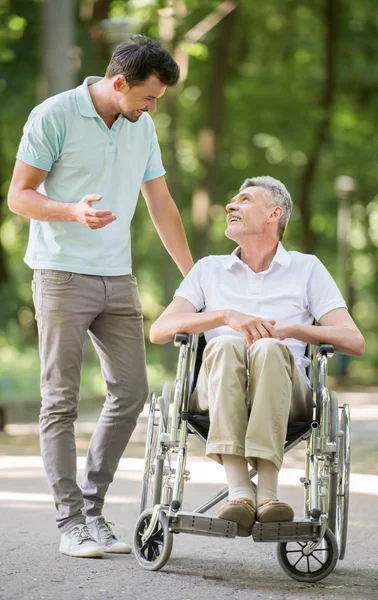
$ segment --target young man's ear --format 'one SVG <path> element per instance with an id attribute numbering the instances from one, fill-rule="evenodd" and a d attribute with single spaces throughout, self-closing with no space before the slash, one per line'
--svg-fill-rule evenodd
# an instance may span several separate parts
<path id="1" fill-rule="evenodd" d="M 125 92 L 129 90 L 129 86 L 127 82 L 127 79 L 122 75 L 117 75 L 115 79 L 113 81 L 113 89 L 118 92 Z"/>

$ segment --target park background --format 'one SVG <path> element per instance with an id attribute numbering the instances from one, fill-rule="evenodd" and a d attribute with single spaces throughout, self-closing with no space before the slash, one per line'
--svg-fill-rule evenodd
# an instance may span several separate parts
<path id="1" fill-rule="evenodd" d="M 315 254 L 326 264 L 346 298 L 352 315 L 367 340 L 364 358 L 335 358 L 331 365 L 334 386 L 341 388 L 371 388 L 377 384 L 378 350 L 378 284 L 377 275 L 378 219 L 377 159 L 378 79 L 378 16 L 375 0 L 356 1 L 326 0 L 171 0 L 0 0 L 0 403 L 11 415 L 39 402 L 39 364 L 36 327 L 31 296 L 31 270 L 22 262 L 28 238 L 28 221 L 9 212 L 6 199 L 22 129 L 32 108 L 49 96 L 81 84 L 87 75 L 103 75 L 114 46 L 136 32 L 157 38 L 170 50 L 181 67 L 181 81 L 158 102 L 158 110 L 153 116 L 161 147 L 168 185 L 180 211 L 194 258 L 231 252 L 235 245 L 225 238 L 225 206 L 247 176 L 270 175 L 283 181 L 293 196 L 294 210 L 284 240 L 285 248 Z M 167 377 L 172 379 L 177 355 L 171 343 L 165 347 L 153 346 L 148 341 L 149 327 L 170 300 L 182 277 L 160 242 L 141 197 L 132 225 L 133 269 L 137 277 L 144 314 L 150 387 L 156 389 Z M 96 355 L 88 342 L 82 381 L 82 401 L 103 398 L 104 388 Z"/>
<path id="2" fill-rule="evenodd" d="M 0 496 L 1 524 L 0 597 L 4 600 L 106 600 L 142 597 L 146 600 L 243 599 L 304 600 L 376 600 L 378 581 L 377 515 L 378 479 L 377 434 L 378 411 L 377 270 L 378 224 L 377 153 L 378 85 L 378 0 L 85 0 L 0 0 Z M 294 210 L 283 244 L 288 248 L 317 254 L 335 277 L 366 340 L 366 353 L 361 359 L 336 356 L 328 363 L 332 374 L 329 388 L 338 390 L 340 404 L 350 403 L 352 420 L 351 499 L 346 560 L 340 563 L 330 577 L 319 584 L 296 584 L 279 570 L 272 544 L 251 544 L 249 538 L 219 542 L 196 536 L 176 536 L 172 558 L 164 571 L 153 574 L 139 568 L 133 556 L 81 562 L 59 555 L 53 503 L 42 464 L 38 440 L 39 386 L 39 361 L 31 292 L 31 271 L 23 262 L 30 223 L 9 211 L 6 199 L 22 128 L 34 106 L 48 97 L 81 84 L 87 75 L 103 75 L 114 45 L 139 32 L 161 40 L 180 64 L 182 80 L 159 101 L 155 121 L 170 189 L 180 210 L 194 257 L 229 252 L 235 247 L 225 236 L 225 206 L 246 177 L 268 174 L 283 181 L 293 196 Z M 141 197 L 132 226 L 133 263 L 143 305 L 150 387 L 157 391 L 166 378 L 173 380 L 178 351 L 172 345 L 152 346 L 147 339 L 150 325 L 170 300 L 182 277 L 158 238 Z M 105 514 L 122 540 L 131 541 L 139 512 L 148 412 L 146 404 L 107 496 Z M 75 427 L 79 482 L 83 474 L 84 458 L 104 400 L 104 387 L 97 358 L 88 340 L 83 374 L 79 415 Z M 191 510 L 225 484 L 223 468 L 203 457 L 204 447 L 194 436 L 188 438 L 188 465 L 192 478 L 185 487 L 185 508 Z M 304 442 L 288 453 L 280 477 L 280 496 L 302 515 L 303 499 L 299 478 L 303 472 Z"/>

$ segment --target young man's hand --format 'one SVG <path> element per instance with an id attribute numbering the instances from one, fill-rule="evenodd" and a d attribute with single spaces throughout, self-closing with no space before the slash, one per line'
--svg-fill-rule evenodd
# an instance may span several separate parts
<path id="1" fill-rule="evenodd" d="M 79 222 L 92 230 L 102 228 L 116 220 L 116 216 L 112 214 L 112 212 L 108 210 L 97 210 L 92 207 L 92 203 L 100 201 L 102 199 L 102 195 L 92 194 L 91 195 L 87 195 L 79 202 L 73 205 L 73 220 Z"/>

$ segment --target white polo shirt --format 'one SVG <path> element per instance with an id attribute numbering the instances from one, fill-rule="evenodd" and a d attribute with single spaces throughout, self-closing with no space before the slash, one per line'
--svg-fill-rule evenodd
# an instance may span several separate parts
<path id="1" fill-rule="evenodd" d="M 274 319 L 278 325 L 287 323 L 312 325 L 314 318 L 317 322 L 328 312 L 337 308 L 346 308 L 345 302 L 335 282 L 325 267 L 315 256 L 293 251 L 287 252 L 280 242 L 276 253 L 268 269 L 257 274 L 237 256 L 238 248 L 231 255 L 221 256 L 208 256 L 198 261 L 175 292 L 175 296 L 180 296 L 192 303 L 197 310 L 206 312 L 231 309 L 267 320 Z M 286 339 L 282 343 L 286 344 L 291 351 L 303 374 L 309 361 L 304 355 L 306 343 L 293 339 Z M 226 326 L 222 326 L 204 333 L 207 341 L 218 335 L 243 335 Z"/>

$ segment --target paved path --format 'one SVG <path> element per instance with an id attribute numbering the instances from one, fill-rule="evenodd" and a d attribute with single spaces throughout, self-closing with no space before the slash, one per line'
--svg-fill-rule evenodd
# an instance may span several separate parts
<path id="1" fill-rule="evenodd" d="M 59 538 L 54 525 L 54 509 L 39 456 L 22 456 L 22 445 L 26 436 L 32 449 L 36 432 L 22 433 L 21 424 L 14 425 L 11 448 L 15 448 L 18 440 L 18 456 L 0 456 L 0 600 L 7 600 L 93 600 L 126 598 L 132 600 L 138 598 L 160 600 L 290 600 L 319 598 L 349 600 L 378 599 L 378 491 L 377 450 L 378 412 L 374 398 L 347 398 L 352 404 L 354 467 L 361 465 L 363 469 L 354 469 L 351 484 L 352 489 L 347 554 L 328 578 L 317 584 L 302 584 L 289 579 L 279 566 L 275 556 L 275 544 L 255 544 L 250 539 L 220 540 L 182 534 L 175 537 L 172 556 L 162 572 L 152 573 L 140 569 L 133 556 L 108 556 L 101 560 L 75 559 L 58 554 Z M 127 541 L 131 540 L 139 509 L 145 416 L 142 417 L 126 455 L 122 461 L 108 496 L 105 516 L 116 523 L 116 532 Z M 185 509 L 190 510 L 219 489 L 224 481 L 222 468 L 203 458 L 201 447 L 192 439 L 188 463 L 193 478 L 185 487 Z M 282 498 L 292 503 L 298 516 L 302 514 L 302 490 L 298 481 L 303 451 L 287 456 L 280 480 Z M 94 426 L 89 414 L 84 415 L 77 426 L 82 451 Z M 78 461 L 80 481 L 84 458 Z M 3 454 L 7 444 L 3 439 L 0 446 Z"/>

